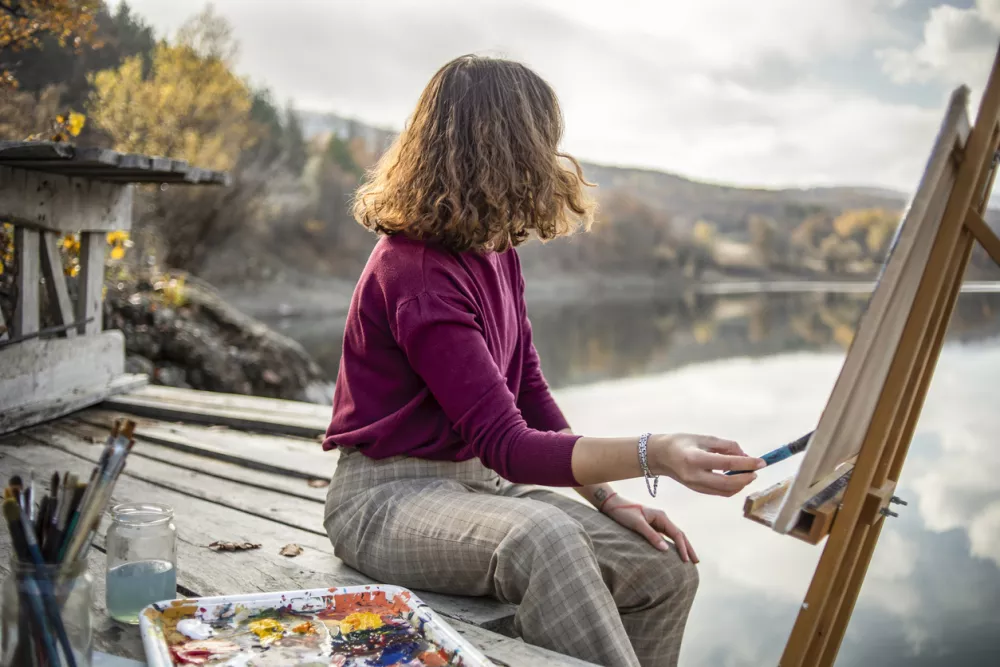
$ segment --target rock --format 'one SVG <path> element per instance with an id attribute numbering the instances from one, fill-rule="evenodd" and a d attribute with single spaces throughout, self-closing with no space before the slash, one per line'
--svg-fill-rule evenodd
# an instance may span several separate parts
<path id="1" fill-rule="evenodd" d="M 153 378 L 155 371 L 155 367 L 152 361 L 145 357 L 137 354 L 129 354 L 126 356 L 125 369 L 125 373 L 136 374 L 143 374 Z"/>
<path id="2" fill-rule="evenodd" d="M 164 301 L 164 297 L 145 281 L 109 286 L 104 313 L 106 326 L 123 331 L 130 369 L 149 374 L 153 382 L 169 386 L 306 401 L 330 404 L 332 381 L 298 343 L 278 333 L 223 301 L 212 288 L 189 275 L 185 282 L 185 304 L 177 308 Z"/>
<path id="3" fill-rule="evenodd" d="M 180 388 L 192 388 L 186 381 L 186 371 L 179 366 L 173 365 L 162 365 L 156 369 L 153 377 L 157 384 Z"/>

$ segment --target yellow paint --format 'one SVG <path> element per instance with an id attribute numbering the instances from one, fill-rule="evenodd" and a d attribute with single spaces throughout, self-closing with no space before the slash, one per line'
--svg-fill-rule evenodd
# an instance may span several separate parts
<path id="1" fill-rule="evenodd" d="M 311 634 L 317 632 L 310 621 L 306 621 L 302 623 L 293 627 L 292 632 L 299 634 Z"/>
<path id="2" fill-rule="evenodd" d="M 284 628 L 282 624 L 273 619 L 266 618 L 249 623 L 248 630 L 257 636 L 262 646 L 266 646 L 282 638 L 284 634 Z"/>
<path id="3" fill-rule="evenodd" d="M 357 612 L 349 615 L 340 622 L 342 633 L 347 634 L 359 630 L 369 630 L 381 628 L 383 623 L 379 615 L 372 612 Z"/>

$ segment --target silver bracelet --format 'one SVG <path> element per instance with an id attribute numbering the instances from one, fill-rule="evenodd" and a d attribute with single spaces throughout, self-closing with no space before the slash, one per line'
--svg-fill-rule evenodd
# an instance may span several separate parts
<path id="1" fill-rule="evenodd" d="M 643 471 L 647 489 L 651 496 L 655 498 L 658 487 L 658 476 L 654 476 L 649 469 L 647 461 L 647 443 L 650 433 L 646 433 L 640 436 L 638 451 L 639 453 L 640 464 Z M 652 487 L 650 487 L 650 481 L 651 477 L 653 481 Z"/>

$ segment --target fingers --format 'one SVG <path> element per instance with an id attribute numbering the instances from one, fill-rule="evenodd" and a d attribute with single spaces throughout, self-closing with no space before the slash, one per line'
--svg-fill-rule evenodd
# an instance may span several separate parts
<path id="1" fill-rule="evenodd" d="M 705 471 L 701 471 L 696 474 L 689 487 L 709 495 L 716 495 L 730 497 L 740 492 L 757 478 L 756 472 L 735 476 L 727 476 L 722 474 Z"/>
<path id="2" fill-rule="evenodd" d="M 644 537 L 656 548 L 662 551 L 668 550 L 669 548 L 664 541 L 662 536 L 654 528 L 647 519 L 639 522 L 634 529 Z M 643 517 L 645 517 L 643 512 Z"/>
<path id="3" fill-rule="evenodd" d="M 739 456 L 747 456 L 746 452 L 734 441 L 708 436 L 703 436 L 701 444 L 703 448 L 710 452 Z"/>
<path id="4" fill-rule="evenodd" d="M 689 454 L 691 463 L 702 470 L 713 470 L 728 471 L 732 470 L 745 471 L 752 471 L 765 467 L 766 463 L 763 459 L 742 455 L 728 455 L 692 449 Z"/>
<path id="5" fill-rule="evenodd" d="M 692 551 L 685 535 L 667 516 L 663 511 L 655 511 L 649 521 L 655 529 L 670 538 L 674 543 L 683 562 L 690 562 Z M 663 543 L 661 537 L 659 542 Z"/>

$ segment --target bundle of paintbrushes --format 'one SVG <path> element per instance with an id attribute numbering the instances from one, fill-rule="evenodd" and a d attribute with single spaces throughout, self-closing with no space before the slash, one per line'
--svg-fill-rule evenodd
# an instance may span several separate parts
<path id="1" fill-rule="evenodd" d="M 27 661 L 15 664 L 75 667 L 76 663 L 60 611 L 72 587 L 69 574 L 86 558 L 115 485 L 134 443 L 132 436 L 134 422 L 119 419 L 115 424 L 97 464 L 86 483 L 71 473 L 52 472 L 48 494 L 36 500 L 35 472 L 29 472 L 27 485 L 22 477 L 13 475 L 4 491 L 3 512 L 11 537 L 14 553 L 20 565 L 17 577 L 20 611 L 18 655 Z"/>

